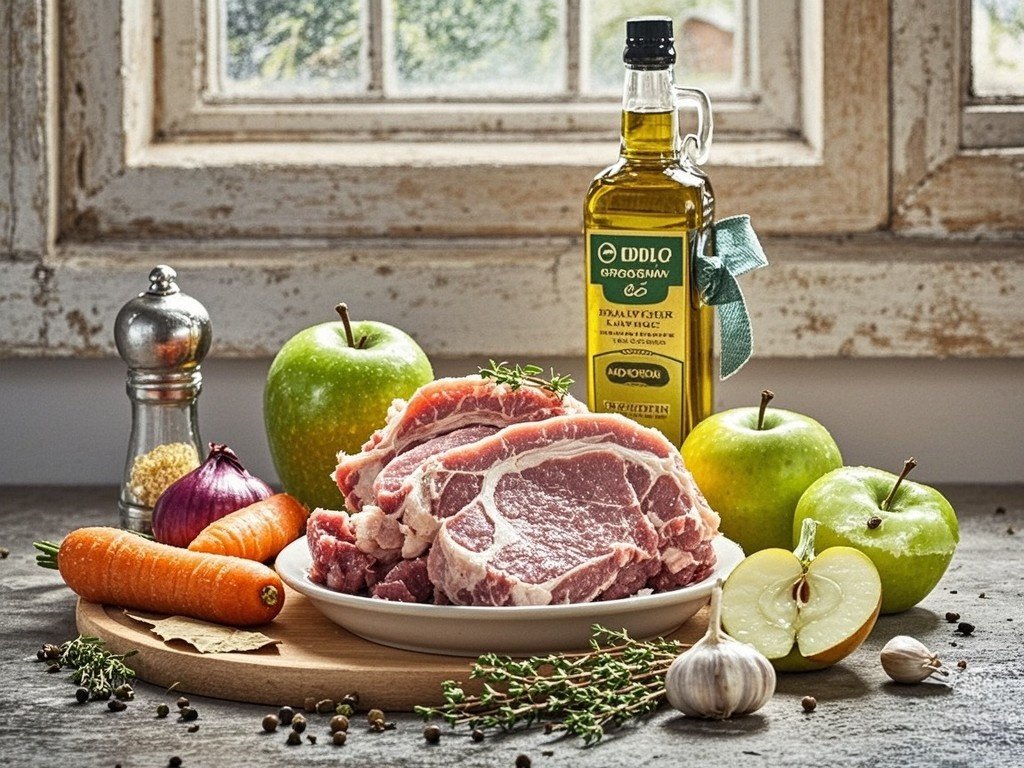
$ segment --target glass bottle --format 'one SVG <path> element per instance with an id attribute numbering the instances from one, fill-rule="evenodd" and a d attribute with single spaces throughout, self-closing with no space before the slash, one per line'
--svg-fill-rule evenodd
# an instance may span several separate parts
<path id="1" fill-rule="evenodd" d="M 715 198 L 708 177 L 698 165 L 706 161 L 712 131 L 710 103 L 704 91 L 674 85 L 672 68 L 675 62 L 671 18 L 643 17 L 628 20 L 624 61 L 626 68 L 619 159 L 596 176 L 587 194 L 584 209 L 588 398 L 592 411 L 621 413 L 647 426 L 660 429 L 678 447 L 693 426 L 711 412 L 713 404 L 712 364 L 713 310 L 702 301 L 694 272 L 697 254 L 710 247 Z M 698 132 L 680 137 L 678 109 L 686 101 L 697 105 Z"/>
<path id="2" fill-rule="evenodd" d="M 176 271 L 160 264 L 150 272 L 150 288 L 125 304 L 118 314 L 115 325 L 115 342 L 120 355 L 128 365 L 126 388 L 131 403 L 132 423 L 127 456 L 119 499 L 120 525 L 124 528 L 147 533 L 151 531 L 152 506 L 161 489 L 199 463 L 201 447 L 197 416 L 197 400 L 202 384 L 201 363 L 209 349 L 212 337 L 210 319 L 206 309 L 199 301 L 181 292 L 176 282 Z"/>

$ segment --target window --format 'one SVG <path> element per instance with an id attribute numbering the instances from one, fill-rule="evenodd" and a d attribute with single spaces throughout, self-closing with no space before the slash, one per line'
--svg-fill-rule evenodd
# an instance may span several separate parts
<path id="1" fill-rule="evenodd" d="M 1024 146 L 1024 5 L 1018 0 L 975 0 L 964 8 L 964 26 L 968 31 L 963 36 L 966 48 L 964 61 L 970 63 L 963 78 L 965 89 L 965 103 L 962 131 L 963 145 L 970 148 Z"/>
<path id="2" fill-rule="evenodd" d="M 615 0 L 475 0 L 457 3 L 421 0 L 164 0 L 160 3 L 162 113 L 159 127 L 164 138 L 198 139 L 229 133 L 235 138 L 357 136 L 412 138 L 463 131 L 477 136 L 528 135 L 577 140 L 583 135 L 614 137 L 622 77 L 621 53 L 625 18 L 642 13 L 661 13 L 676 20 L 679 80 L 709 89 L 718 107 L 718 131 L 736 138 L 782 138 L 800 135 L 799 0 L 774 0 L 769 14 L 754 0 L 646 0 L 626 4 Z"/>

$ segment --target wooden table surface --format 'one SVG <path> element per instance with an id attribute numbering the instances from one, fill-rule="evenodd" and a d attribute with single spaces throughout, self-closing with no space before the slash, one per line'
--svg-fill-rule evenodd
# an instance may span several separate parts
<path id="1" fill-rule="evenodd" d="M 181 756 L 184 766 L 450 766 L 515 766 L 517 755 L 527 755 L 533 766 L 901 766 L 1024 766 L 1024 486 L 940 486 L 959 512 L 962 538 L 960 547 L 943 581 L 922 605 L 903 614 L 881 618 L 866 645 L 842 663 L 824 672 L 780 676 L 775 698 L 757 714 L 720 723 L 691 720 L 666 709 L 588 749 L 536 730 L 491 736 L 477 744 L 464 734 L 444 737 L 440 746 L 427 745 L 421 736 L 422 722 L 410 715 L 396 715 L 397 730 L 375 734 L 355 719 L 346 747 L 332 746 L 324 718 L 311 717 L 309 732 L 319 737 L 317 745 L 285 746 L 285 731 L 266 736 L 259 725 L 269 708 L 193 697 L 201 728 L 194 734 L 175 718 L 155 719 L 156 706 L 177 697 L 140 683 L 134 700 L 124 713 L 110 713 L 104 703 L 75 704 L 73 684 L 33 661 L 38 647 L 74 637 L 74 597 L 54 572 L 35 567 L 32 540 L 58 539 L 72 527 L 114 523 L 116 494 L 113 488 L 0 488 L 0 545 L 11 552 L 0 564 L 0 723 L 0 766 L 166 766 L 171 756 Z M 877 662 L 879 649 L 895 634 L 912 634 L 938 653 L 952 672 L 950 685 L 898 686 L 888 681 Z M 970 637 L 960 636 L 944 617 L 951 610 L 977 627 Z M 817 710 L 805 715 L 799 702 L 805 694 L 817 697 Z M 964 671 L 955 669 L 961 658 L 968 663 Z"/>

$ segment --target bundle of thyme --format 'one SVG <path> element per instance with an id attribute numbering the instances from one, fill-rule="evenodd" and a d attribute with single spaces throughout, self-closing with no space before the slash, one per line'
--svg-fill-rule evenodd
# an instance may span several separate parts
<path id="1" fill-rule="evenodd" d="M 533 386 L 549 391 L 561 398 L 568 394 L 570 388 L 574 381 L 570 376 L 558 375 L 551 368 L 549 380 L 542 378 L 543 371 L 542 367 L 530 364 L 523 366 L 517 364 L 511 368 L 506 361 L 498 362 L 489 359 L 489 368 L 479 368 L 480 375 L 484 378 L 494 379 L 498 383 L 503 383 L 508 385 L 514 390 L 526 385 Z"/>
<path id="2" fill-rule="evenodd" d="M 106 650 L 103 643 L 99 638 L 80 635 L 73 640 L 65 642 L 60 646 L 57 661 L 61 666 L 73 668 L 72 681 L 88 691 L 93 699 L 104 699 L 135 678 L 135 672 L 123 662 L 138 652 L 133 649 L 124 654 L 113 654 Z"/>
<path id="3" fill-rule="evenodd" d="M 644 642 L 634 640 L 624 631 L 614 631 L 594 624 L 588 653 L 556 654 L 519 660 L 493 654 L 482 655 L 472 667 L 471 678 L 485 680 L 481 695 L 467 695 L 459 683 L 449 680 L 441 684 L 445 703 L 439 707 L 416 707 L 415 712 L 427 719 L 440 717 L 454 727 L 514 729 L 517 725 L 545 724 L 545 732 L 562 732 L 580 738 L 588 745 L 600 740 L 606 731 L 658 709 L 665 696 L 665 675 L 673 660 L 688 646 L 659 638 Z"/>

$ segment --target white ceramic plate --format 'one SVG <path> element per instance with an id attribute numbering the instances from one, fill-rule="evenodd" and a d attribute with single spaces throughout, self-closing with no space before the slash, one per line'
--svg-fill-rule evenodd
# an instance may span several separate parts
<path id="1" fill-rule="evenodd" d="M 561 605 L 496 607 L 448 606 L 395 602 L 335 592 L 312 581 L 308 575 L 311 558 L 305 538 L 293 542 L 277 557 L 276 568 L 285 584 L 308 597 L 322 614 L 348 631 L 376 643 L 406 650 L 471 657 L 490 652 L 512 655 L 523 655 L 586 648 L 595 622 L 614 629 L 624 628 L 635 638 L 644 639 L 671 633 L 706 605 L 716 579 L 724 579 L 744 557 L 741 547 L 721 535 L 713 543 L 718 560 L 714 573 L 704 581 L 674 591 L 608 601 Z"/>

